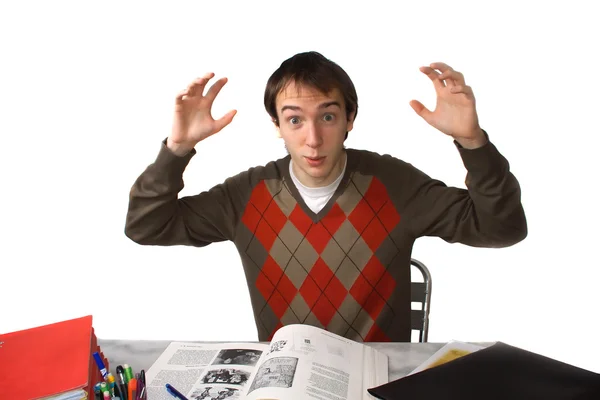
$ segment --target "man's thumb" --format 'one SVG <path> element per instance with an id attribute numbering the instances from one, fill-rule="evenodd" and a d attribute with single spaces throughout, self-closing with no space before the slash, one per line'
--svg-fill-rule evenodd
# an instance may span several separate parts
<path id="1" fill-rule="evenodd" d="M 432 114 L 430 110 L 429 110 L 420 102 L 416 100 L 413 100 L 409 102 L 409 103 L 413 110 L 426 121 L 429 122 L 431 114 Z"/>
<path id="2" fill-rule="evenodd" d="M 218 132 L 231 123 L 233 119 L 237 112 L 237 110 L 231 110 L 225 115 L 221 118 L 219 120 L 215 121 L 216 128 L 216 132 L 214 133 Z"/>

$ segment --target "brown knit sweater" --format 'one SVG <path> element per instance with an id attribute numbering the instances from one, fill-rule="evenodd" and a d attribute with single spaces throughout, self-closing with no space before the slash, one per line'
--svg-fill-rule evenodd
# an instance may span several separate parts
<path id="1" fill-rule="evenodd" d="M 437 236 L 451 243 L 456 242 L 479 247 L 504 247 L 517 243 L 527 236 L 527 225 L 520 198 L 520 188 L 505 159 L 491 142 L 476 150 L 463 149 L 455 142 L 467 170 L 466 189 L 454 188 L 431 178 L 411 165 L 392 157 L 361 150 L 347 149 L 347 166 L 340 185 L 326 206 L 317 215 L 307 207 L 289 176 L 289 155 L 260 167 L 251 168 L 200 194 L 177 199 L 184 185 L 182 175 L 195 151 L 183 157 L 172 154 L 163 141 L 156 160 L 141 174 L 132 187 L 125 232 L 133 241 L 146 245 L 187 245 L 200 247 L 215 242 L 230 240 L 236 244 L 247 279 L 259 340 L 266 342 L 281 325 L 300 323 L 315 325 L 357 341 L 410 341 L 410 259 L 414 240 L 422 236 Z"/>

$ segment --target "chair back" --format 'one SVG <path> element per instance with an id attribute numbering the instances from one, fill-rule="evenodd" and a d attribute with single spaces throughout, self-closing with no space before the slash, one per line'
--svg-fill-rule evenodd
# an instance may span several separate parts
<path id="1" fill-rule="evenodd" d="M 419 333 L 418 342 L 428 342 L 429 317 L 432 285 L 431 275 L 427 267 L 421 262 L 413 258 L 411 260 L 411 303 L 421 303 L 419 309 L 413 309 L 411 304 L 411 329 Z M 415 277 L 412 273 L 415 269 L 420 272 L 420 276 Z"/>

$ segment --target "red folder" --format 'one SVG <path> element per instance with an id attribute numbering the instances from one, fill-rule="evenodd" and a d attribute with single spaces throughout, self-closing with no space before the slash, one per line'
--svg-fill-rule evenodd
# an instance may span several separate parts
<path id="1" fill-rule="evenodd" d="M 92 324 L 92 315 L 83 317 L 0 335 L 0 397 L 4 399 L 19 400 L 32 400 L 41 399 L 79 389 L 87 392 L 89 400 L 94 398 L 93 386 L 102 379 L 100 372 L 94 361 L 92 354 L 98 350 L 108 370 L 109 365 L 99 348 Z"/>

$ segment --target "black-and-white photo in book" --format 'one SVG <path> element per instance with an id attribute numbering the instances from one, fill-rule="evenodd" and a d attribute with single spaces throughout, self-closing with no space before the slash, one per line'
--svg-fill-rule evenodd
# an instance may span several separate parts
<path id="1" fill-rule="evenodd" d="M 246 343 L 224 343 L 172 342 L 159 357 L 146 373 L 148 398 L 154 400 L 170 400 L 174 399 L 164 388 L 168 382 L 190 400 L 214 400 L 218 399 L 255 400 L 267 399 L 364 400 L 376 398 L 367 393 L 368 389 L 388 382 L 388 356 L 365 343 L 360 343 L 310 325 L 294 324 L 280 328 L 269 343 L 252 342 Z"/>

